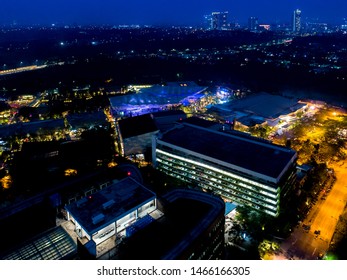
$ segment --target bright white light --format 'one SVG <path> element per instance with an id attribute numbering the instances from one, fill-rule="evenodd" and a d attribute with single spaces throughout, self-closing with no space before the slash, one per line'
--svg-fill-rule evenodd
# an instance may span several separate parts
<path id="1" fill-rule="evenodd" d="M 239 180 L 249 184 L 257 186 L 266 190 L 268 190 L 271 192 L 278 192 L 279 190 L 278 188 L 276 189 L 269 187 L 265 185 L 252 180 L 250 180 L 232 173 L 221 170 L 205 164 L 203 163 L 192 160 L 185 158 L 172 154 L 171 154 L 159 149 L 156 149 L 157 153 L 160 153 L 173 158 L 183 161 L 200 166 L 207 169 L 220 173 Z M 239 183 L 239 185 L 241 184 L 243 183 Z M 271 193 L 267 194 L 270 195 L 270 194 Z"/>

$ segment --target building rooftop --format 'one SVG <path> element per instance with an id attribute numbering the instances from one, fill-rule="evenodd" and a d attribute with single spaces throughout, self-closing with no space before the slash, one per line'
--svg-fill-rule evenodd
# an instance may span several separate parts
<path id="1" fill-rule="evenodd" d="M 25 135 L 29 133 L 34 133 L 38 131 L 40 129 L 44 131 L 48 131 L 60 129 L 64 129 L 65 128 L 64 121 L 63 119 L 55 119 L 51 120 L 45 120 L 35 121 L 23 123 L 19 123 L 7 125 L 0 126 L 0 137 L 6 137 L 14 135 Z"/>
<path id="2" fill-rule="evenodd" d="M 77 254 L 77 245 L 65 230 L 60 226 L 59 226 L 41 234 L 33 239 L 28 241 L 14 249 L 6 255 L 1 258 L 4 260 L 53 260 L 68 259 L 76 254 Z"/>
<path id="3" fill-rule="evenodd" d="M 166 85 L 155 85 L 141 89 L 138 93 L 115 96 L 110 98 L 111 107 L 116 111 L 118 110 L 123 111 L 131 111 L 136 112 L 137 115 L 141 113 L 141 108 L 143 108 L 142 111 L 153 111 L 154 108 L 159 108 L 173 105 L 182 104 L 188 104 L 191 100 L 195 100 L 200 98 L 204 95 L 202 93 L 207 87 L 202 87 L 198 85 L 193 82 L 183 82 L 179 83 L 173 82 Z"/>
<path id="4" fill-rule="evenodd" d="M 201 127 L 219 131 L 223 130 L 223 124 L 222 124 L 218 122 L 206 120 L 202 118 L 196 117 L 191 117 L 184 119 L 178 123 L 189 124 Z M 224 128 L 225 130 L 225 125 Z"/>
<path id="5" fill-rule="evenodd" d="M 183 110 L 163 110 L 165 111 L 161 111 L 150 113 L 152 114 L 154 118 L 158 118 L 172 116 L 177 116 L 186 115 Z"/>
<path id="6" fill-rule="evenodd" d="M 164 207 L 164 216 L 153 222 L 146 227 L 129 238 L 127 243 L 122 249 L 120 256 L 121 259 L 148 259 L 179 259 L 182 253 L 200 234 L 206 230 L 221 213 L 224 215 L 225 209 L 225 203 L 221 198 L 199 191 L 183 189 L 176 189 L 166 194 L 163 199 Z"/>
<path id="7" fill-rule="evenodd" d="M 213 121 L 207 120 L 197 117 L 188 117 L 180 122 L 190 124 L 202 127 L 207 128 L 213 129 L 214 128 L 217 130 L 222 128 L 222 125 L 219 123 Z"/>
<path id="8" fill-rule="evenodd" d="M 254 176 L 261 177 L 266 180 L 277 182 L 280 178 L 282 174 L 287 168 L 290 162 L 294 161 L 296 157 L 296 153 L 294 150 L 263 141 L 257 140 L 256 138 L 233 134 L 225 133 L 186 124 L 185 124 L 163 134 L 158 140 L 168 143 L 199 154 L 209 158 L 211 162 L 219 161 L 218 164 L 223 165 L 234 170 Z"/>
<path id="9" fill-rule="evenodd" d="M 77 114 L 69 114 L 67 117 L 68 123 L 71 125 L 72 129 L 85 128 L 89 128 L 95 126 L 103 125 L 107 124 L 107 122 L 105 114 L 103 111 L 99 111 L 95 112 L 86 112 Z"/>
<path id="10" fill-rule="evenodd" d="M 170 129 L 175 126 L 176 122 L 184 119 L 188 117 L 187 116 L 182 110 L 166 110 L 162 111 L 156 112 L 151 113 L 158 128 L 162 132 Z"/>
<path id="11" fill-rule="evenodd" d="M 158 129 L 154 120 L 149 113 L 144 115 L 126 118 L 118 121 L 119 128 L 123 139 L 124 139 L 153 132 L 158 131 Z"/>
<path id="12" fill-rule="evenodd" d="M 306 105 L 299 102 L 293 98 L 289 98 L 277 95 L 268 94 L 268 93 L 263 92 L 261 93 L 253 94 L 241 99 L 235 100 L 231 102 L 225 104 L 219 105 L 214 105 L 218 108 L 232 112 L 238 111 L 261 117 L 267 119 L 271 119 L 279 117 L 281 115 L 285 115 L 289 113 L 293 112 Z"/>
<path id="13" fill-rule="evenodd" d="M 95 232 L 109 224 L 119 219 L 141 205 L 155 198 L 156 197 L 155 193 L 146 188 L 130 177 L 128 177 L 120 181 L 105 188 L 98 192 L 66 206 L 67 210 L 89 234 L 95 233 Z"/>

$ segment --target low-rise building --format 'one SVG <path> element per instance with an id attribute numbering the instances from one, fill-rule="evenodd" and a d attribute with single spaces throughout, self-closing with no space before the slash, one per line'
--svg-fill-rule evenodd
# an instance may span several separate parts
<path id="1" fill-rule="evenodd" d="M 160 198 L 158 204 L 163 212 L 163 216 L 129 238 L 124 246 L 120 246 L 121 250 L 118 256 L 119 259 L 140 260 L 146 259 L 157 260 L 185 260 L 189 259 L 200 260 L 212 260 L 223 259 L 224 251 L 225 203 L 221 198 L 201 191 L 185 189 L 175 189 Z"/>
<path id="2" fill-rule="evenodd" d="M 146 153 L 147 149 L 151 149 L 152 136 L 160 131 L 159 130 L 153 118 L 149 113 L 144 115 L 127 118 L 117 121 L 116 126 L 118 136 L 121 155 L 126 157 L 133 156 L 142 156 Z"/>
<path id="3" fill-rule="evenodd" d="M 294 98 L 290 98 L 278 95 L 269 94 L 269 93 L 262 92 L 260 93 L 252 94 L 240 99 L 228 103 L 215 105 L 209 110 L 212 112 L 220 117 L 220 118 L 231 122 L 236 121 L 245 126 L 250 127 L 258 124 L 266 124 L 270 126 L 277 126 L 281 121 L 284 125 L 290 120 L 295 118 L 298 112 L 302 112 L 307 108 L 307 104 L 304 102 L 300 102 Z"/>
<path id="4" fill-rule="evenodd" d="M 79 254 L 81 258 L 96 259 L 201 259 L 223 259 L 224 248 L 225 203 L 221 198 L 201 191 L 184 189 L 176 189 L 159 198 L 152 192 L 136 181 L 128 177 L 104 188 L 100 191 L 66 206 L 68 222 L 64 224 L 64 228 L 77 238 L 79 246 Z"/>
<path id="5" fill-rule="evenodd" d="M 74 227 L 74 232 L 76 232 L 79 240 L 95 258 L 106 253 L 105 246 L 97 246 L 111 238 L 113 246 L 109 247 L 108 250 L 113 250 L 117 242 L 127 235 L 126 229 L 131 229 L 131 225 L 150 214 L 157 209 L 156 194 L 151 191 L 128 176 L 127 178 L 108 186 L 98 192 L 92 194 L 66 206 L 67 215 L 67 219 L 73 223 Z"/>

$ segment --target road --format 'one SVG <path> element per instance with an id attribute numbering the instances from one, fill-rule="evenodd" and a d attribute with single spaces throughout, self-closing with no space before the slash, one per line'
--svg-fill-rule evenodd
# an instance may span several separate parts
<path id="1" fill-rule="evenodd" d="M 42 100 L 45 94 L 46 93 L 42 93 L 36 97 L 29 105 L 31 107 L 36 107 L 36 108 L 40 106 Z"/>
<path id="2" fill-rule="evenodd" d="M 306 218 L 301 225 L 297 226 L 289 238 L 284 241 L 280 244 L 282 251 L 288 259 L 303 259 L 310 260 L 317 259 L 321 253 L 323 256 L 328 249 L 336 227 L 339 217 L 342 213 L 347 201 L 347 161 L 335 163 L 328 166 L 335 170 L 336 177 L 337 179 L 331 191 L 326 198 L 326 200 L 319 199 L 316 205 L 314 205 Z M 310 229 L 306 231 L 302 225 L 309 225 Z M 315 230 L 320 230 L 320 234 L 315 234 Z"/>

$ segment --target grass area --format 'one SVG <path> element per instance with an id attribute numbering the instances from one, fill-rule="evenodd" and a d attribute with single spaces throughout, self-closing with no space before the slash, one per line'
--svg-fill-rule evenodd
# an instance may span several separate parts
<path id="1" fill-rule="evenodd" d="M 347 260 L 347 250 L 346 252 L 347 244 L 347 208 L 346 206 L 342 215 L 340 215 L 334 234 L 327 254 L 326 255 L 326 259 L 334 259 Z"/>

